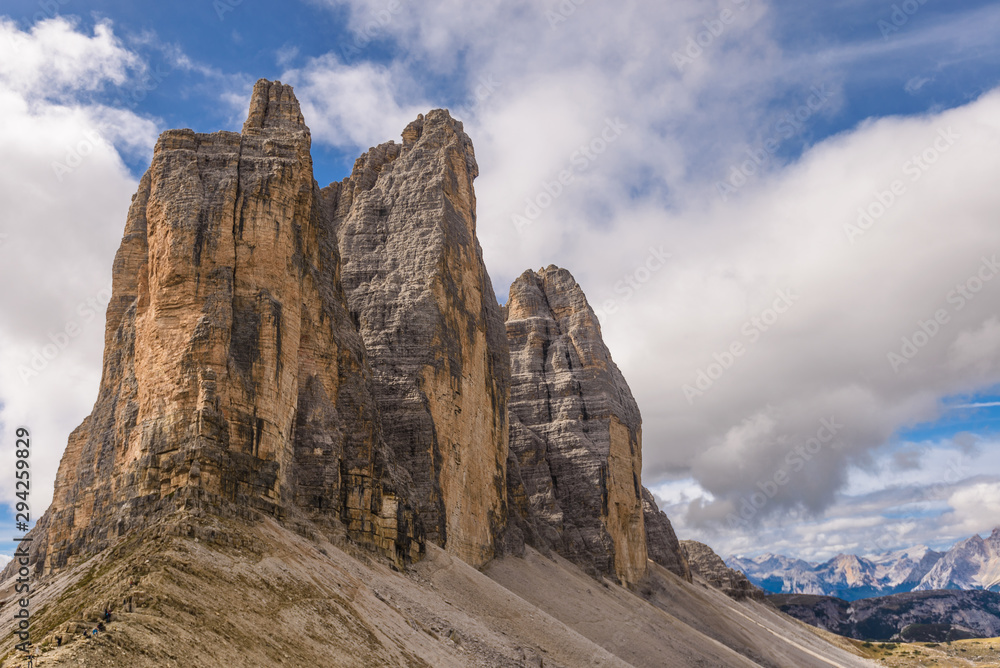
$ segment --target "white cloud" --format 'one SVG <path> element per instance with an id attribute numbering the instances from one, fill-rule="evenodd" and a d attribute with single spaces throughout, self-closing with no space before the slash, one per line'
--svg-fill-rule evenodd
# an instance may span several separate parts
<path id="1" fill-rule="evenodd" d="M 46 19 L 35 24 L 29 33 L 20 32 L 15 23 L 0 16 L 0 78 L 5 88 L 30 98 L 50 98 L 87 91 L 95 91 L 109 83 L 119 85 L 125 83 L 131 71 L 144 69 L 141 59 L 121 45 L 108 22 L 95 24 L 93 35 L 89 36 L 77 30 L 73 23 L 63 18 Z"/>
<path id="2" fill-rule="evenodd" d="M 949 504 L 954 511 L 949 517 L 953 526 L 968 535 L 986 532 L 1000 525 L 1000 482 L 978 484 L 956 491 L 949 499 Z"/>
<path id="3" fill-rule="evenodd" d="M 751 522 L 731 527 L 727 523 L 705 524 L 697 514 L 703 511 L 696 500 L 712 496 L 690 479 L 654 487 L 679 536 L 709 542 L 721 555 L 755 555 L 765 552 L 781 553 L 821 562 L 839 553 L 876 554 L 922 544 L 940 550 L 974 534 L 989 531 L 1000 522 L 991 501 L 1000 484 L 1000 455 L 992 441 L 972 454 L 954 440 L 901 444 L 876 454 L 868 467 L 850 469 L 846 485 L 822 514 L 812 514 L 795 509 L 765 518 L 750 516 Z M 921 452 L 922 456 L 918 467 L 898 467 L 898 453 Z M 733 505 L 738 514 L 744 507 L 742 498 Z M 688 508 L 694 498 L 695 509 Z"/>
<path id="4" fill-rule="evenodd" d="M 429 108 L 426 102 L 399 103 L 396 98 L 406 94 L 399 71 L 373 64 L 344 65 L 335 54 L 310 60 L 302 69 L 287 70 L 281 77 L 282 81 L 293 85 L 314 139 L 336 146 L 363 149 L 393 139 L 398 140 L 399 134 L 407 124 Z"/>
<path id="5" fill-rule="evenodd" d="M 118 150 L 149 155 L 156 136 L 156 124 L 129 111 L 87 101 L 90 93 L 107 85 L 120 86 L 145 70 L 138 57 L 121 46 L 108 24 L 98 24 L 89 36 L 64 19 L 51 19 L 23 33 L 12 22 L 0 21 L 0 115 L 5 120 L 0 126 L 0 196 L 6 209 L 0 228 L 0 281 L 8 288 L 0 293 L 0 366 L 0 421 L 3 433 L 0 460 L 13 461 L 14 429 L 24 426 L 31 430 L 32 511 L 37 517 L 49 503 L 57 466 L 70 433 L 90 410 L 97 392 L 104 330 L 104 315 L 112 263 L 136 182 L 123 163 Z M 14 499 L 13 478 L 0 479 L 0 501 Z"/>

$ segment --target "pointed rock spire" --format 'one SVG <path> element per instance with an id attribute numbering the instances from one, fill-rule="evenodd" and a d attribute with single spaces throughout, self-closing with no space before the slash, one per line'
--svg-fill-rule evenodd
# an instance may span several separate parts
<path id="1" fill-rule="evenodd" d="M 299 104 L 291 86 L 282 84 L 278 81 L 259 79 L 254 86 L 251 99 L 248 117 L 243 126 L 243 134 L 251 136 L 263 130 L 281 130 L 288 131 L 303 130 L 307 132 Z"/>
<path id="2" fill-rule="evenodd" d="M 635 584 L 646 574 L 647 550 L 641 482 L 641 419 L 636 402 L 601 337 L 600 326 L 581 288 L 568 271 L 551 265 L 538 271 L 525 271 L 512 285 L 505 311 L 507 337 L 511 352 L 510 447 L 520 473 L 520 487 L 509 488 L 512 499 L 530 499 L 528 540 L 536 535 L 543 548 L 551 548 L 595 574 L 616 576 L 624 583 Z"/>

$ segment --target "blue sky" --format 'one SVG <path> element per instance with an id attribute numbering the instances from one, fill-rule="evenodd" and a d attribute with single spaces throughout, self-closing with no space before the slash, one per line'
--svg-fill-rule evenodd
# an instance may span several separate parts
<path id="1" fill-rule="evenodd" d="M 0 297 L 1 457 L 11 457 L 11 429 L 28 423 L 39 440 L 36 506 L 45 507 L 66 437 L 91 408 L 100 371 L 100 301 L 134 187 L 162 129 L 240 130 L 253 81 L 273 77 L 294 85 L 312 134 L 316 177 L 321 185 L 344 178 L 363 149 L 395 137 L 418 112 L 446 106 L 464 121 L 478 153 L 479 236 L 498 296 L 523 269 L 555 263 L 571 269 L 600 315 L 605 337 L 640 403 L 644 418 L 644 482 L 656 491 L 682 537 L 705 539 L 722 553 L 776 551 L 817 559 L 841 550 L 865 552 L 885 530 L 870 520 L 885 518 L 897 544 L 945 542 L 988 529 L 1000 512 L 1000 458 L 995 454 L 1000 406 L 982 406 L 1000 399 L 999 282 L 985 284 L 961 309 L 948 297 L 1000 249 L 995 181 L 1000 146 L 1000 7 L 995 3 L 844 0 L 819 4 L 757 0 L 630 2 L 494 0 L 459 5 L 441 0 L 317 0 L 281 4 L 232 0 L 161 3 L 6 1 L 0 39 L 0 150 L 5 156 L 0 193 L 12 205 L 0 227 L 4 280 L 29 286 Z M 844 427 L 748 521 L 734 528 L 727 520 L 830 418 Z M 599 154 L 574 168 L 574 183 L 540 208 L 546 184 L 610 123 L 623 128 Z M 888 357 L 942 308 L 947 320 L 913 358 L 895 369 Z M 83 330 L 36 374 L 25 379 L 19 370 L 71 321 Z M 898 180 L 901 191 L 868 230 L 848 229 Z M 654 247 L 671 252 L 671 263 L 651 275 L 642 267 Z M 780 294 L 792 294 L 790 309 L 765 326 L 757 327 Z M 82 141 L 88 154 L 66 174 L 54 171 Z M 734 343 L 743 343 L 747 354 L 714 368 Z M 935 161 L 912 173 L 911 159 L 926 154 Z M 0 489 L 6 502 L 14 497 L 9 480 Z"/>

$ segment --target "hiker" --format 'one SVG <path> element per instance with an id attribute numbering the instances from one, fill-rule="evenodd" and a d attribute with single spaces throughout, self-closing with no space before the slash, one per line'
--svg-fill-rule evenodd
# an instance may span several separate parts
<path id="1" fill-rule="evenodd" d="M 98 630 L 103 633 L 104 632 L 106 628 L 103 622 L 99 622 L 97 626 Z"/>
<path id="2" fill-rule="evenodd" d="M 104 611 L 104 621 L 110 623 L 111 619 L 111 615 L 110 611 L 108 607 L 106 607 Z"/>
<path id="3" fill-rule="evenodd" d="M 95 626 L 92 631 L 92 635 L 93 637 L 97 637 L 98 633 L 98 630 Z"/>

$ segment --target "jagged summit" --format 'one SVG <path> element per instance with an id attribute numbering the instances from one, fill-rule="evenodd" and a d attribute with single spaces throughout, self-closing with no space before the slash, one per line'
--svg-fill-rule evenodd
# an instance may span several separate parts
<path id="1" fill-rule="evenodd" d="M 193 509 L 221 514 L 259 512 L 281 518 L 296 513 L 340 521 L 356 541 L 375 546 L 402 564 L 420 554 L 423 535 L 405 494 L 410 484 L 383 442 L 367 353 L 348 310 L 340 282 L 337 243 L 313 177 L 308 134 L 291 87 L 260 80 L 256 85 L 244 133 L 196 134 L 188 130 L 163 132 L 133 202 L 114 267 L 114 293 L 108 308 L 103 380 L 94 411 L 71 437 L 58 473 L 54 500 L 37 533 L 36 557 L 46 570 L 65 566 L 162 514 Z"/>
<path id="2" fill-rule="evenodd" d="M 282 84 L 278 81 L 259 79 L 254 86 L 250 102 L 248 117 L 243 126 L 243 135 L 252 135 L 263 130 L 300 131 L 308 132 L 299 104 L 291 86 Z"/>
<path id="3" fill-rule="evenodd" d="M 508 445 L 507 406 L 510 361 L 502 317 L 475 233 L 475 197 L 473 181 L 479 173 L 470 138 L 446 110 L 435 110 L 409 124 L 403 132 L 403 145 L 388 142 L 370 150 L 356 161 L 351 177 L 322 191 L 340 247 L 342 281 L 348 304 L 372 361 L 376 397 L 387 442 L 414 480 L 413 495 L 429 538 L 478 567 L 499 553 L 507 522 L 505 474 Z"/>
<path id="4" fill-rule="evenodd" d="M 531 543 L 556 551 L 594 573 L 616 575 L 622 582 L 637 583 L 646 572 L 647 551 L 641 485 L 641 417 L 630 391 L 603 342 L 596 317 L 580 287 L 567 270 L 552 266 L 536 272 L 527 270 L 513 284 L 504 310 L 511 353 L 511 462 L 519 474 L 508 476 L 511 497 L 525 499 L 527 534 Z"/>

